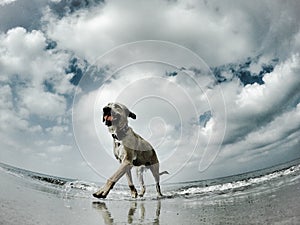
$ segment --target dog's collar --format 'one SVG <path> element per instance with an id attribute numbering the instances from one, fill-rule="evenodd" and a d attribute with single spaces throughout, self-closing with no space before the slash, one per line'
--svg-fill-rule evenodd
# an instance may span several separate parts
<path id="1" fill-rule="evenodd" d="M 123 128 L 118 131 L 117 130 L 115 134 L 112 134 L 112 137 L 117 140 L 121 140 L 125 137 L 127 132 L 129 129 L 129 127 L 128 126 L 124 126 Z"/>

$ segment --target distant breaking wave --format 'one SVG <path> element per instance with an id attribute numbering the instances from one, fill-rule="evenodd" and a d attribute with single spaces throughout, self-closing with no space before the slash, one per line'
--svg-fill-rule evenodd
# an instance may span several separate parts
<path id="1" fill-rule="evenodd" d="M 300 159 L 289 163 L 266 169 L 227 177 L 200 181 L 169 184 L 164 184 L 163 187 L 165 198 L 211 198 L 231 196 L 233 195 L 237 196 L 249 193 L 260 193 L 260 192 L 273 190 L 297 181 L 300 179 Z M 14 167 L 0 163 L 0 169 L 7 173 L 33 183 L 40 186 L 48 188 L 38 188 L 39 190 L 43 190 L 49 192 L 49 188 L 55 189 L 55 193 L 60 193 L 61 197 L 80 198 L 92 198 L 91 194 L 99 188 L 100 184 L 96 184 L 88 181 L 81 181 L 73 179 L 64 178 L 47 175 L 34 172 Z M 131 200 L 128 187 L 124 185 L 116 185 L 116 187 L 112 190 L 108 196 L 108 199 L 113 200 L 121 200 L 119 199 Z M 146 196 L 142 199 L 156 199 L 156 193 L 153 185 L 149 185 L 147 189 Z"/>
<path id="2" fill-rule="evenodd" d="M 56 177 L 54 176 L 43 174 L 26 170 L 8 165 L 6 164 L 0 163 L 0 167 L 8 173 L 14 175 L 18 177 L 27 178 L 32 178 L 33 180 L 37 180 L 48 183 L 56 185 L 64 185 L 68 182 L 72 180 L 72 179 Z"/>
<path id="3" fill-rule="evenodd" d="M 255 188 L 259 187 L 257 190 L 261 191 L 266 188 L 267 189 L 271 187 L 275 188 L 287 183 L 287 181 L 294 181 L 294 179 L 288 179 L 292 177 L 300 178 L 300 165 L 295 165 L 297 166 L 292 166 L 288 168 L 268 174 L 257 177 L 249 178 L 230 182 L 217 184 L 213 185 L 199 186 L 194 185 L 191 187 L 186 186 L 178 191 L 177 193 L 179 196 L 186 195 L 186 196 L 191 195 L 203 195 L 208 193 L 223 194 L 235 192 L 242 192 L 247 190 L 251 190 L 251 187 Z M 226 178 L 221 178 L 220 180 L 226 180 Z M 239 175 L 234 178 L 237 178 L 243 175 Z M 244 177 L 247 174 L 243 174 Z"/>

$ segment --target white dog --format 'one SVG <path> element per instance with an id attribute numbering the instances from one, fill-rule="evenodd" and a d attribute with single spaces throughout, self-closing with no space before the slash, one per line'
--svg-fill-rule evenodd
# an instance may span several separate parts
<path id="1" fill-rule="evenodd" d="M 150 169 L 155 179 L 158 196 L 162 196 L 159 182 L 160 175 L 169 173 L 166 171 L 159 173 L 159 162 L 156 153 L 150 143 L 149 143 L 133 131 L 131 127 L 128 126 L 128 117 L 136 120 L 136 115 L 130 111 L 127 107 L 119 103 L 110 103 L 105 107 L 103 109 L 103 121 L 108 128 L 110 133 L 112 133 L 114 148 L 114 154 L 121 164 L 118 170 L 109 178 L 104 186 L 92 195 L 97 198 L 105 198 L 118 180 L 126 173 L 128 184 L 130 188 L 132 197 L 137 198 L 137 191 L 132 182 L 131 170 L 133 166 L 138 166 L 138 177 L 142 187 L 141 193 L 138 196 L 143 196 L 145 192 L 145 187 L 143 179 L 143 172 L 146 168 Z"/>

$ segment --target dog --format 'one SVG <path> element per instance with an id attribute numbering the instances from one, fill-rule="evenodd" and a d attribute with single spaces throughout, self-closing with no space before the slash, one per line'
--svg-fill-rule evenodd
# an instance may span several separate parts
<path id="1" fill-rule="evenodd" d="M 117 171 L 107 180 L 106 184 L 93 194 L 94 197 L 99 198 L 106 198 L 108 194 L 118 180 L 125 174 L 127 178 L 132 197 L 137 199 L 138 193 L 132 181 L 131 169 L 134 166 L 138 167 L 137 170 L 139 181 L 141 185 L 141 191 L 138 196 L 142 197 L 146 191 L 143 179 L 143 171 L 149 168 L 156 182 L 156 188 L 158 196 L 162 196 L 160 185 L 160 175 L 169 173 L 166 171 L 159 173 L 159 161 L 155 151 L 150 143 L 134 132 L 132 128 L 128 126 L 128 118 L 136 119 L 136 115 L 128 109 L 125 105 L 118 103 L 110 103 L 103 108 L 103 115 L 102 120 L 108 128 L 109 132 L 112 134 L 113 142 L 114 154 L 116 158 L 121 164 Z"/>

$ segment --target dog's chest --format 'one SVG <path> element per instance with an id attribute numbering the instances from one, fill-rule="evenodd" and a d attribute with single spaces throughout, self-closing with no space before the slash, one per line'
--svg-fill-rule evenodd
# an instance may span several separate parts
<path id="1" fill-rule="evenodd" d="M 127 131 L 125 136 L 120 140 L 120 136 L 116 135 L 113 135 L 114 143 L 114 154 L 116 158 L 119 162 L 123 162 L 125 158 L 131 162 L 133 162 L 137 157 L 137 152 L 146 152 L 144 151 L 152 152 L 153 148 L 150 143 L 145 140 L 140 136 L 134 132 L 133 132 L 131 128 L 130 127 Z"/>
<path id="2" fill-rule="evenodd" d="M 123 145 L 121 141 L 115 140 L 114 141 L 114 154 L 117 160 L 119 160 L 119 162 L 122 162 L 124 159 L 126 155 L 126 153 Z"/>

